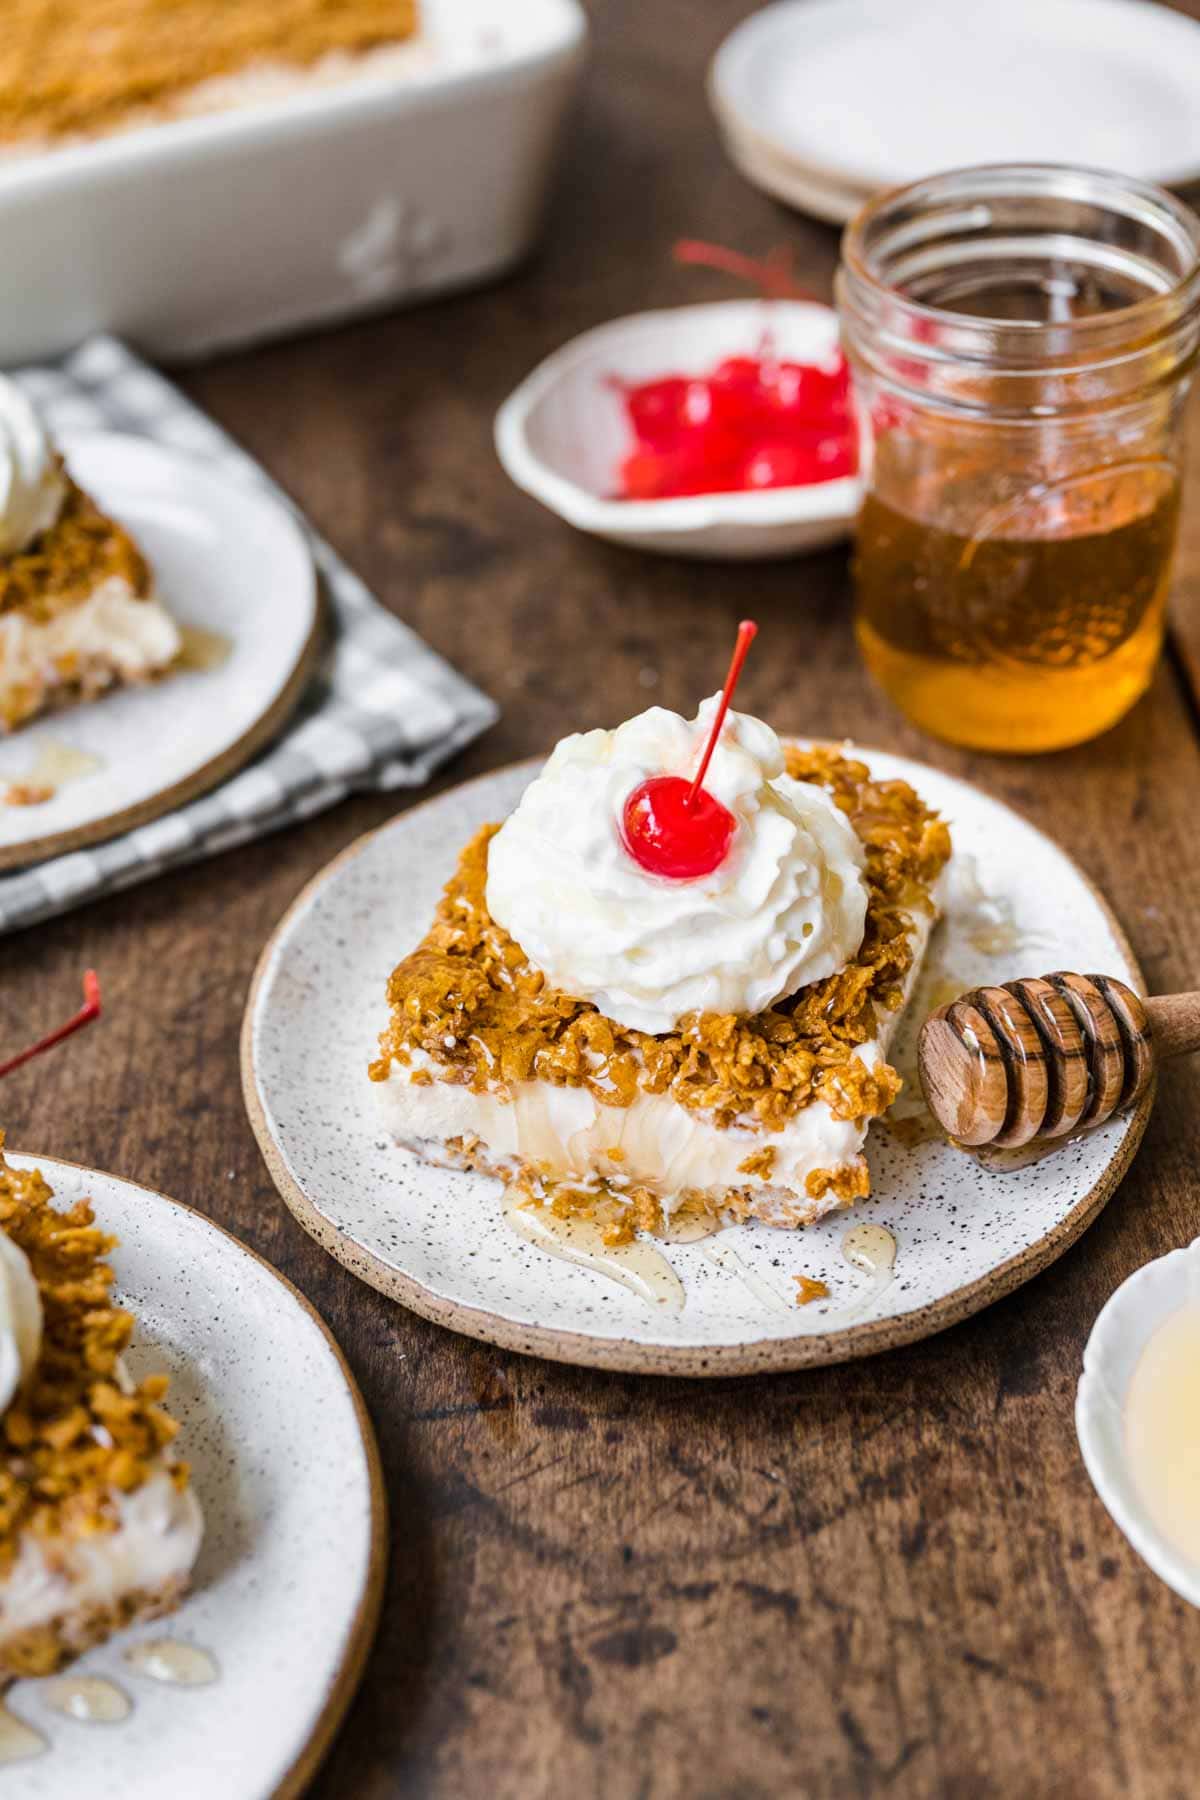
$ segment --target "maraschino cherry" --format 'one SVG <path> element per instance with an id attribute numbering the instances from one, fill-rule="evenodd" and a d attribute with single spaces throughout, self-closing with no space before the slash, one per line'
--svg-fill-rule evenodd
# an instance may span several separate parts
<path id="1" fill-rule="evenodd" d="M 84 1003 L 76 1013 L 62 1025 L 34 1044 L 0 1064 L 0 1077 L 4 1077 L 31 1059 L 54 1046 L 100 1016 L 101 1004 L 99 980 L 95 971 L 87 970 L 83 978 Z"/>
<path id="2" fill-rule="evenodd" d="M 724 492 L 748 492 L 816 484 L 852 476 L 858 468 L 859 450 L 848 363 L 840 350 L 812 365 L 779 358 L 767 330 L 756 354 L 730 355 L 707 372 L 667 374 L 630 384 L 613 379 L 624 405 L 634 443 L 618 469 L 618 496 L 626 500 L 645 501 Z M 675 244 L 676 261 L 707 266 L 752 282 L 767 299 L 811 299 L 794 281 L 789 254 L 780 250 L 761 262 L 717 246 L 689 240 Z"/>
<path id="3" fill-rule="evenodd" d="M 736 645 L 703 756 L 693 779 L 677 775 L 650 776 L 630 793 L 623 809 L 623 832 L 626 848 L 638 865 L 653 875 L 675 880 L 694 880 L 716 871 L 729 853 L 737 823 L 733 814 L 702 786 L 747 654 L 758 628 L 755 622 L 747 620 L 739 624 Z"/>

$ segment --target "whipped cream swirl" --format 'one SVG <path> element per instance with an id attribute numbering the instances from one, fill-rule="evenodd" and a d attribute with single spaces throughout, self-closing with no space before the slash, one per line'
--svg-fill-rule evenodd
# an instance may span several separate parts
<path id="1" fill-rule="evenodd" d="M 66 480 L 47 431 L 23 391 L 11 380 L 0 376 L 0 556 L 14 555 L 24 550 L 59 518 L 67 489 Z"/>
<path id="2" fill-rule="evenodd" d="M 14 1241 L 0 1230 L 0 1415 L 4 1412 L 32 1373 L 41 1351 L 43 1317 L 39 1290 L 26 1255 Z"/>
<path id="3" fill-rule="evenodd" d="M 564 738 L 490 845 L 486 898 L 489 910 L 556 989 L 593 1002 L 602 1013 L 628 1027 L 654 1034 L 669 1033 L 690 1010 L 751 1014 L 843 968 L 862 944 L 867 903 L 861 846 L 848 821 L 822 789 L 787 776 L 780 739 L 767 725 L 748 715 L 729 712 L 705 779 L 705 788 L 733 814 L 737 825 L 728 856 L 710 876 L 678 881 L 648 873 L 623 844 L 622 813 L 630 792 L 648 777 L 667 773 L 690 776 L 699 764 L 720 696 L 712 697 L 692 721 L 655 707 L 611 731 L 597 730 Z"/>

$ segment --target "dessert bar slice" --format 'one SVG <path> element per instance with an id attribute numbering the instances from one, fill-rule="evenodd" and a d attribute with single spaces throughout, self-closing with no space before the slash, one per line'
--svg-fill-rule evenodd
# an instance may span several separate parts
<path id="1" fill-rule="evenodd" d="M 0 376 L 0 734 L 13 730 L 42 712 L 92 698 L 114 685 L 145 681 L 166 671 L 182 649 L 180 632 L 155 594 L 152 571 L 125 528 L 106 515 L 70 477 L 26 395 L 15 383 Z"/>
<path id="2" fill-rule="evenodd" d="M 132 1317 L 112 1302 L 112 1271 L 105 1259 L 115 1241 L 98 1229 L 86 1200 L 60 1211 L 42 1174 L 8 1165 L 0 1138 L 0 1596 L 0 1679 L 48 1674 L 123 1627 L 170 1610 L 185 1590 L 204 1528 L 185 1463 L 174 1459 L 171 1446 L 178 1427 L 162 1408 L 166 1377 L 132 1381 L 122 1361 L 133 1327 Z"/>
<path id="3" fill-rule="evenodd" d="M 755 1012 L 689 1011 L 667 1031 L 640 1030 L 606 1015 L 600 1006 L 554 986 L 488 910 L 488 862 L 497 827 L 486 828 L 466 847 L 426 937 L 394 970 L 388 986 L 390 1018 L 371 1072 L 382 1118 L 394 1138 L 430 1161 L 479 1169 L 520 1183 L 559 1210 L 597 1210 L 614 1230 L 679 1230 L 683 1221 L 756 1219 L 775 1226 L 800 1226 L 869 1193 L 863 1146 L 870 1121 L 886 1111 L 902 1084 L 886 1055 L 905 1003 L 910 997 L 937 913 L 935 889 L 951 850 L 947 828 L 904 781 L 875 781 L 865 763 L 836 751 L 785 747 L 786 778 L 821 792 L 853 830 L 865 893 L 858 947 L 832 971 Z M 821 901 L 827 915 L 855 872 L 842 877 L 823 869 Z M 784 940 L 774 921 L 758 936 L 773 955 Z M 584 907 L 575 923 L 582 938 L 601 929 Z M 601 745 L 596 765 L 608 771 L 614 751 Z M 689 929 L 704 925 L 702 893 Z M 738 829 L 762 830 L 760 812 Z"/>

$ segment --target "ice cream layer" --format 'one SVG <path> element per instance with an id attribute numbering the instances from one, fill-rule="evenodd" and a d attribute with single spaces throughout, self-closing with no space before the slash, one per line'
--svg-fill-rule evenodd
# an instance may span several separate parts
<path id="1" fill-rule="evenodd" d="M 128 1495 L 114 1492 L 111 1498 L 116 1518 L 114 1530 L 66 1539 L 43 1539 L 28 1531 L 21 1538 L 13 1564 L 0 1585 L 0 1656 L 6 1643 L 28 1631 L 65 1621 L 61 1630 L 69 1646 L 71 1620 L 85 1624 L 91 1612 L 109 1613 L 133 1597 L 176 1596 L 196 1560 L 204 1528 L 200 1506 L 190 1489 L 179 1491 L 165 1468 Z"/>
<path id="2" fill-rule="evenodd" d="M 182 641 L 178 627 L 155 596 L 139 598 L 125 581 L 113 577 L 102 582 L 87 599 L 42 620 L 21 609 L 0 614 L 0 723 L 18 723 L 47 703 L 58 686 L 77 686 L 85 693 L 94 693 L 115 682 L 135 682 L 164 671 L 180 652 Z"/>
<path id="3" fill-rule="evenodd" d="M 813 1200 L 806 1191 L 809 1175 L 853 1168 L 866 1140 L 867 1123 L 836 1118 L 826 1100 L 814 1100 L 775 1132 L 736 1126 L 718 1128 L 702 1113 L 665 1096 L 642 1092 L 626 1107 L 605 1105 L 586 1088 L 535 1081 L 512 1084 L 510 1098 L 440 1079 L 433 1060 L 414 1050 L 410 1064 L 392 1063 L 388 1079 L 373 1085 L 382 1124 L 396 1140 L 428 1160 L 453 1166 L 461 1153 L 449 1140 L 480 1139 L 489 1165 L 501 1172 L 530 1164 L 553 1176 L 586 1183 L 601 1174 L 611 1186 L 643 1185 L 653 1189 L 668 1214 L 682 1194 L 704 1194 L 718 1204 L 730 1189 L 750 1193 L 753 1216 L 765 1222 L 791 1226 L 820 1216 L 840 1204 L 833 1192 Z M 857 1052 L 862 1062 L 872 1070 L 883 1059 L 902 1014 L 899 1010 L 882 1016 L 876 1038 Z M 919 974 L 933 922 L 928 914 L 913 914 L 913 959 L 905 984 L 906 1002 Z M 769 1173 L 747 1173 L 741 1165 L 768 1147 L 775 1151 Z"/>

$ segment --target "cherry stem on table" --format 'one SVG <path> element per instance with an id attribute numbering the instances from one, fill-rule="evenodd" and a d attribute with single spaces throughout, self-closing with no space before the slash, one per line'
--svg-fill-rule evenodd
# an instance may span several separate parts
<path id="1" fill-rule="evenodd" d="M 782 245 L 771 250 L 765 259 L 757 259 L 701 240 L 681 239 L 673 247 L 673 258 L 678 264 L 707 267 L 748 282 L 759 288 L 765 298 L 815 300 L 816 296 L 795 282 L 791 251 Z"/>
<path id="2" fill-rule="evenodd" d="M 0 1078 L 7 1075 L 33 1058 L 56 1045 L 101 1015 L 101 999 L 99 979 L 95 971 L 87 970 L 83 978 L 84 1003 L 76 1013 L 62 1025 L 37 1042 L 0 1065 Z"/>
<path id="3" fill-rule="evenodd" d="M 744 619 L 739 625 L 736 642 L 721 697 L 702 759 L 684 802 L 687 808 L 693 807 L 701 788 L 717 743 L 750 646 L 758 630 L 756 622 Z"/>

